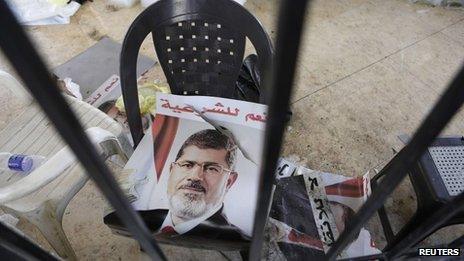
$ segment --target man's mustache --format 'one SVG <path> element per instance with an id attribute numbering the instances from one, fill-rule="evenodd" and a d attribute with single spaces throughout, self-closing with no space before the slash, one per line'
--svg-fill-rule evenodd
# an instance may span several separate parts
<path id="1" fill-rule="evenodd" d="M 179 189 L 190 189 L 202 192 L 206 192 L 206 189 L 202 186 L 200 181 L 189 181 L 188 183 L 179 187 Z"/>

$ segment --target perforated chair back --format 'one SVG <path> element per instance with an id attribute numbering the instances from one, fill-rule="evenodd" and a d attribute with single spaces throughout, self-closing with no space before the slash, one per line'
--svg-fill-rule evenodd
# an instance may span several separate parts
<path id="1" fill-rule="evenodd" d="M 120 70 L 122 91 L 129 124 L 135 147 L 139 142 L 143 135 L 142 125 L 138 103 L 136 76 L 136 60 L 141 44 L 148 34 L 152 33 L 156 52 L 173 94 L 215 96 L 229 98 L 236 98 L 235 83 L 237 79 L 243 59 L 246 39 L 247 37 L 255 48 L 258 58 L 258 65 L 261 72 L 265 72 L 265 67 L 270 66 L 272 61 L 272 52 L 271 41 L 259 21 L 242 6 L 231 0 L 162 0 L 145 9 L 135 20 L 130 27 L 126 35 L 121 53 Z M 266 103 L 266 87 L 261 85 L 260 102 Z"/>
<path id="2" fill-rule="evenodd" d="M 431 157 L 436 168 L 435 170 L 443 183 L 443 186 L 449 196 L 453 197 L 458 195 L 464 191 L 464 144 L 459 146 L 434 146 L 429 148 L 428 151 Z"/>
<path id="3" fill-rule="evenodd" d="M 158 57 L 172 91 L 174 94 L 217 96 L 230 98 L 234 98 L 234 84 L 237 78 L 242 63 L 245 44 L 245 37 L 241 32 L 234 30 L 223 24 L 216 19 L 190 19 L 164 26 L 159 26 L 154 30 L 153 37 Z"/>

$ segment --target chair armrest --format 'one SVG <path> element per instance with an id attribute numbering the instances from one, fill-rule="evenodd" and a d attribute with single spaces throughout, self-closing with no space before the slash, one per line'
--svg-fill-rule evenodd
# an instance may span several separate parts
<path id="1" fill-rule="evenodd" d="M 29 174 L 21 179 L 7 186 L 0 189 L 0 204 L 4 204 L 11 201 L 19 199 L 32 193 L 50 183 L 55 179 L 76 161 L 75 155 L 68 146 L 66 146 L 48 160 L 42 165 Z M 118 139 L 111 133 L 98 127 L 93 127 L 86 130 L 87 134 L 94 144 L 98 145 L 96 147 L 100 154 L 103 154 L 104 148 L 101 146 L 107 141 L 113 141 Z"/>

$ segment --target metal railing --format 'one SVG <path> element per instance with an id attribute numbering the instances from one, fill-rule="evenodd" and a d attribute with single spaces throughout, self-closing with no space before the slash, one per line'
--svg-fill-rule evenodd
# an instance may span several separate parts
<path id="1" fill-rule="evenodd" d="M 166 258 L 140 217 L 126 200 L 111 173 L 98 156 L 77 119 L 68 106 L 39 56 L 21 27 L 4 1 L 0 1 L 0 46 L 34 97 L 55 126 L 57 130 L 71 148 L 90 176 L 95 182 L 116 211 L 118 215 L 146 253 L 154 260 L 165 260 Z M 253 236 L 249 254 L 249 260 L 260 260 L 266 221 L 271 201 L 276 163 L 280 153 L 287 115 L 303 25 L 309 1 L 305 0 L 281 1 L 278 25 L 275 58 L 271 68 L 264 73 L 264 84 L 271 86 L 271 93 L 266 131 L 259 191 L 253 231 Z M 458 74 L 422 123 L 411 140 L 379 174 L 385 176 L 372 194 L 351 221 L 327 254 L 327 259 L 334 260 L 368 220 L 384 203 L 387 198 L 403 179 L 410 168 L 418 159 L 456 113 L 464 102 L 464 68 Z M 411 247 L 417 243 L 414 239 L 439 227 L 455 214 L 464 209 L 464 193 L 460 193 L 449 203 L 439 209 L 422 224 L 389 251 L 378 255 L 355 258 L 356 260 L 381 259 L 391 259 L 404 254 L 410 254 Z M 6 237 L 0 232 L 0 252 L 13 244 L 15 248 L 27 253 L 36 251 L 26 244 Z M 464 240 L 460 239 L 454 244 L 461 246 Z"/>
<path id="2" fill-rule="evenodd" d="M 115 209 L 117 214 L 147 254 L 154 259 L 161 260 L 166 259 L 145 224 L 127 200 L 110 171 L 100 157 L 85 133 L 83 128 L 63 97 L 60 93 L 55 81 L 51 79 L 51 75 L 29 39 L 9 8 L 5 1 L 0 1 L 0 47 L 15 69 L 17 73 L 22 79 L 28 89 L 55 127 L 58 132 L 74 153 L 88 174 L 94 181 L 107 199 Z"/>

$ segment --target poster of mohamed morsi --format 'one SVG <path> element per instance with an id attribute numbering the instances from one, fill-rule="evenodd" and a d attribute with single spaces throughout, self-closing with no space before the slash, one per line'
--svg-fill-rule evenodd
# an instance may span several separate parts
<path id="1" fill-rule="evenodd" d="M 248 244 L 252 233 L 254 216 L 256 205 L 261 155 L 266 117 L 266 105 L 214 97 L 192 96 L 180 96 L 158 93 L 155 116 L 151 127 L 144 137 L 125 167 L 130 173 L 127 190 L 134 207 L 140 214 L 150 229 L 161 242 L 188 245 L 214 244 L 218 247 L 237 249 Z M 127 233 L 114 212 L 105 217 L 105 223 L 120 233 Z"/>

